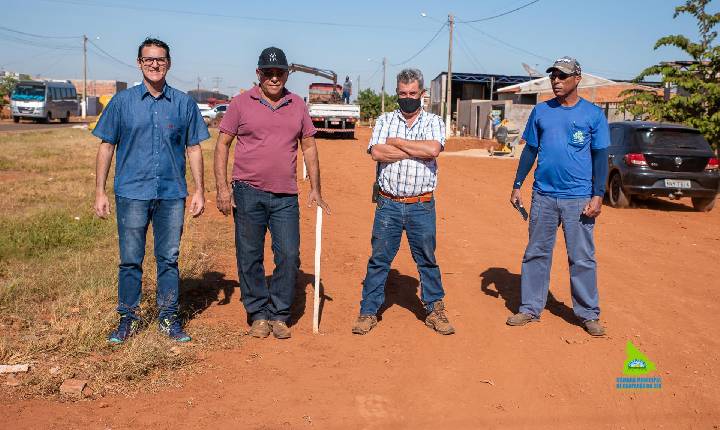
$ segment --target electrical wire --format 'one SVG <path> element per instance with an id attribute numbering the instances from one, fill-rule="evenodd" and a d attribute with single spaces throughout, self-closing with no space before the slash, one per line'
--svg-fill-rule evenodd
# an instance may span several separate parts
<path id="1" fill-rule="evenodd" d="M 0 30 L 2 30 L 22 35 L 27 36 L 46 39 L 79 39 L 84 36 L 56 36 L 42 35 L 15 30 L 4 26 L 0 26 Z"/>
<path id="2" fill-rule="evenodd" d="M 487 73 L 486 69 L 480 63 L 464 41 L 464 39 L 460 36 L 459 32 L 455 31 L 454 36 L 459 43 L 458 44 L 468 57 L 473 64 L 484 73 Z"/>
<path id="3" fill-rule="evenodd" d="M 526 49 L 513 45 L 486 32 L 481 30 L 474 26 L 468 23 L 464 23 L 467 27 L 472 29 L 478 32 L 486 37 L 491 39 L 503 45 L 521 52 L 528 55 L 541 59 L 548 62 L 553 62 L 554 60 L 548 57 L 543 56 L 535 53 Z"/>
<path id="4" fill-rule="evenodd" d="M 437 38 L 444 28 L 448 25 L 446 21 L 442 25 L 431 39 L 417 52 L 409 58 L 406 60 L 402 62 L 390 65 L 394 67 L 403 65 L 411 61 L 419 55 L 426 49 L 428 48 L 433 41 Z"/>
<path id="5" fill-rule="evenodd" d="M 495 15 L 477 19 L 469 20 L 455 21 L 461 23 L 471 23 L 487 21 L 511 14 L 527 7 L 540 1 L 541 0 L 534 0 L 515 8 Z"/>
<path id="6" fill-rule="evenodd" d="M 143 7 L 128 5 L 105 4 L 94 2 L 83 2 L 75 0 L 39 0 L 51 3 L 77 5 L 85 7 L 97 7 L 121 9 L 149 12 L 156 12 L 177 14 L 195 16 L 203 16 L 215 18 L 226 18 L 250 21 L 265 22 L 272 22 L 290 24 L 297 24 L 348 28 L 379 29 L 394 30 L 398 31 L 423 32 L 415 27 L 398 27 L 394 25 L 380 25 L 349 23 L 342 22 L 299 20 L 283 18 L 275 18 L 237 15 L 203 12 L 173 9 L 150 7 Z"/>

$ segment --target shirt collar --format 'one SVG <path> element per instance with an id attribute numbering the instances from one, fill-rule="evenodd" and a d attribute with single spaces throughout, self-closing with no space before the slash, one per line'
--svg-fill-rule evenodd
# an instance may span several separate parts
<path id="1" fill-rule="evenodd" d="M 171 87 L 166 82 L 163 88 L 161 94 L 156 98 L 159 99 L 163 97 L 171 101 L 171 90 L 170 92 Z M 140 91 L 141 99 L 144 99 L 146 96 L 151 95 L 149 91 L 145 85 L 143 81 L 138 86 L 140 87 Z"/>
<path id="2" fill-rule="evenodd" d="M 412 127 L 419 123 L 426 113 L 426 112 L 422 107 L 420 111 L 420 112 L 413 123 Z M 397 108 L 394 112 L 397 117 L 407 125 L 407 121 L 405 117 L 403 116 L 401 110 Z"/>
<path id="3" fill-rule="evenodd" d="M 257 85 L 250 90 L 250 97 L 257 100 L 261 103 L 275 110 L 279 109 L 281 107 L 287 104 L 291 101 L 290 95 L 292 94 L 287 88 L 283 88 L 283 96 L 280 100 L 277 106 L 273 108 L 262 96 L 260 92 L 260 87 Z"/>

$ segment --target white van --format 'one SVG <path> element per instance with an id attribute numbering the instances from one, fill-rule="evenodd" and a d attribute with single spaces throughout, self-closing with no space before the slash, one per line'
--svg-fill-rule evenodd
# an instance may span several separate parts
<path id="1" fill-rule="evenodd" d="M 70 117 L 78 115 L 80 105 L 75 87 L 68 81 L 20 81 L 15 87 L 11 95 L 11 107 L 13 119 L 16 123 L 23 119 L 32 119 L 37 121 L 46 122 L 58 119 L 62 122 L 68 122 Z"/>

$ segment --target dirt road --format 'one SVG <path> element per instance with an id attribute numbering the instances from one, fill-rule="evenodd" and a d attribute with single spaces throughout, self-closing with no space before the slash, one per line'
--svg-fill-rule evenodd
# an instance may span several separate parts
<path id="1" fill-rule="evenodd" d="M 504 325 L 505 318 L 518 307 L 520 265 L 528 228 L 507 202 L 516 161 L 441 156 L 440 186 L 437 193 L 438 251 L 450 316 L 458 334 L 444 337 L 431 332 L 420 320 L 421 305 L 417 297 L 418 277 L 405 238 L 389 278 L 387 304 L 378 327 L 363 338 L 349 332 L 357 311 L 370 241 L 373 208 L 370 197 L 374 166 L 365 153 L 368 130 L 360 130 L 357 141 L 320 140 L 324 195 L 333 208 L 333 215 L 325 217 L 323 255 L 324 304 L 320 335 L 311 334 L 314 209 L 302 208 L 302 259 L 298 319 L 290 341 L 248 339 L 240 349 L 208 354 L 204 373 L 188 377 L 181 386 L 134 396 L 65 403 L 43 400 L 28 400 L 1 405 L 0 428 L 247 428 L 251 429 L 544 428 L 717 428 L 720 424 L 720 342 L 713 332 L 720 324 L 718 265 L 720 254 L 720 209 L 708 214 L 693 212 L 687 204 L 655 200 L 640 208 L 619 211 L 605 206 L 596 229 L 602 316 L 609 333 L 606 338 L 592 339 L 577 325 L 572 314 L 564 246 L 560 232 L 552 274 L 551 295 L 541 323 L 519 328 Z M 615 388 L 615 379 L 622 376 L 626 342 L 631 341 L 655 363 L 663 384 L 660 390 L 624 391 Z M 215 303 L 189 324 L 190 332 L 210 323 L 246 327 L 237 287 L 228 304 Z M 205 232 L 228 242 L 227 253 L 215 256 L 218 274 L 237 286 L 230 218 L 224 220 L 223 229 Z M 214 208 L 208 208 L 207 217 L 221 218 Z M 301 202 L 306 202 L 307 183 L 303 183 Z M 266 271 L 273 270 L 268 257 Z"/>

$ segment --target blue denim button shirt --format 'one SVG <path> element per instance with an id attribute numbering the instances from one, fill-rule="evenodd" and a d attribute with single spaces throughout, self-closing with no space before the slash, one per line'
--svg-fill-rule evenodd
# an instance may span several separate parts
<path id="1" fill-rule="evenodd" d="M 156 98 L 152 96 L 143 83 L 115 95 L 103 112 L 92 134 L 116 147 L 116 163 L 114 185 L 114 191 L 117 196 L 140 200 L 185 198 L 187 196 L 185 147 L 196 145 L 210 137 L 197 105 L 188 95 L 166 84 L 161 94 Z"/>

